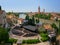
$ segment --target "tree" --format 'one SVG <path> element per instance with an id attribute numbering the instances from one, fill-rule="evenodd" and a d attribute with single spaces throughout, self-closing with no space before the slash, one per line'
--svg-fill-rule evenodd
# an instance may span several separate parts
<path id="1" fill-rule="evenodd" d="M 32 23 L 35 24 L 35 20 L 33 15 L 32 18 Z"/>
<path id="2" fill-rule="evenodd" d="M 40 15 L 36 14 L 35 13 L 35 17 L 38 17 Z"/>
<path id="3" fill-rule="evenodd" d="M 29 16 L 27 15 L 26 14 L 25 20 L 29 20 Z"/>
<path id="4" fill-rule="evenodd" d="M 60 35 L 60 19 L 59 22 L 59 27 L 58 32 Z"/>
<path id="5" fill-rule="evenodd" d="M 36 23 L 39 23 L 39 19 L 40 18 L 36 19 Z"/>
<path id="6" fill-rule="evenodd" d="M 55 29 L 57 29 L 57 27 L 55 23 L 54 24 L 53 22 L 51 26 Z"/>
<path id="7" fill-rule="evenodd" d="M 53 24 L 51 26 L 57 31 L 55 31 L 57 35 L 58 31 L 58 28 L 55 23 L 51 23 Z"/>
<path id="8" fill-rule="evenodd" d="M 29 19 L 28 22 L 29 25 L 32 25 L 32 19 Z"/>
<path id="9" fill-rule="evenodd" d="M 51 13 L 48 14 L 48 19 L 52 18 L 51 17 Z"/>
<path id="10" fill-rule="evenodd" d="M 0 43 L 4 42 L 2 43 L 4 43 L 9 40 L 9 35 L 6 29 L 5 29 L 1 27 L 0 28 Z"/>

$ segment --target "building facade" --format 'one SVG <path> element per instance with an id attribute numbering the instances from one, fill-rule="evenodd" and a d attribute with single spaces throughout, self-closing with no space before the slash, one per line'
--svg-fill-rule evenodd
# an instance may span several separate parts
<path id="1" fill-rule="evenodd" d="M 6 16 L 6 12 L 3 10 L 2 9 L 0 5 L 0 26 L 5 27 L 7 27 L 6 23 L 7 25 Z"/>

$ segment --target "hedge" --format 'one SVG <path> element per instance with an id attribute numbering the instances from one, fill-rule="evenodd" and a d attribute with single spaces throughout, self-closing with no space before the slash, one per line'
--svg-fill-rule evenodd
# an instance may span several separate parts
<path id="1" fill-rule="evenodd" d="M 8 43 L 16 43 L 17 41 L 17 39 L 10 38 L 7 42 Z"/>
<path id="2" fill-rule="evenodd" d="M 41 38 L 41 39 L 43 42 L 48 40 L 49 38 L 47 33 L 42 33 L 40 34 Z"/>
<path id="3" fill-rule="evenodd" d="M 40 40 L 38 39 L 30 39 L 26 40 L 24 40 L 22 41 L 23 45 L 24 43 L 31 44 L 35 44 L 40 42 Z"/>

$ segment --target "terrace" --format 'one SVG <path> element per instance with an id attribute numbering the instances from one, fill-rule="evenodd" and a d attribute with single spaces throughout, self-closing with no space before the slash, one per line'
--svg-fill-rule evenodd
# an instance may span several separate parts
<path id="1" fill-rule="evenodd" d="M 27 37 L 36 36 L 38 35 L 34 33 L 30 33 L 25 35 L 22 37 Z"/>
<path id="2" fill-rule="evenodd" d="M 19 28 L 21 27 L 16 26 L 12 31 L 13 34 L 19 36 L 28 37 L 37 36 L 38 34 L 34 32 L 28 30 L 24 28 Z M 34 31 L 35 31 L 35 30 L 34 29 Z"/>
<path id="3" fill-rule="evenodd" d="M 38 32 L 37 27 L 36 26 L 26 25 L 28 26 L 23 26 L 23 29 L 24 27 L 27 31 L 28 30 L 32 32 L 36 32 L 34 33 Z"/>

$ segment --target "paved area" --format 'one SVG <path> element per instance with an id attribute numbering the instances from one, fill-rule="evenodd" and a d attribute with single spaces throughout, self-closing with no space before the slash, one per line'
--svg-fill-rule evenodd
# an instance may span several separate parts
<path id="1" fill-rule="evenodd" d="M 30 37 L 26 38 L 28 37 L 25 37 L 17 36 L 13 34 L 12 33 L 10 30 L 9 34 L 11 38 L 19 39 L 23 39 L 21 40 L 26 39 L 35 39 L 39 37 L 40 39 L 41 37 L 40 38 L 38 34 L 38 36 Z M 26 45 L 49 45 L 51 44 L 47 41 L 48 42 L 43 42 L 36 44 L 23 44 Z M 14 44 L 12 45 L 16 45 L 18 44 Z M 14 28 L 13 26 L 12 29 Z"/>
<path id="2" fill-rule="evenodd" d="M 50 43 L 48 42 L 44 42 L 36 44 L 37 45 L 50 45 Z"/>
<path id="3" fill-rule="evenodd" d="M 37 38 L 41 39 L 40 35 L 30 37 L 26 37 L 15 35 L 11 32 L 12 30 L 15 26 L 13 26 L 10 31 L 9 34 L 10 38 L 18 39 L 19 41 L 19 39 L 22 40 L 33 39 L 37 39 Z"/>

